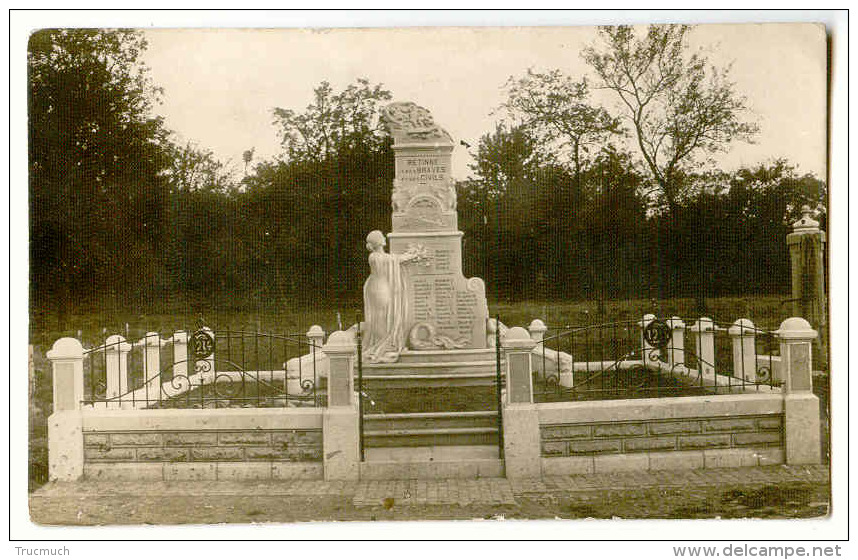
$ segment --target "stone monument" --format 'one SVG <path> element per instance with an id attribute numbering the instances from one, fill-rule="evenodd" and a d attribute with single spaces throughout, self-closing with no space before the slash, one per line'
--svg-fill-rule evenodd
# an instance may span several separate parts
<path id="1" fill-rule="evenodd" d="M 429 111 L 411 102 L 395 102 L 381 109 L 382 121 L 394 139 L 395 173 L 392 196 L 392 232 L 387 235 L 391 254 L 401 263 L 404 303 L 395 306 L 399 315 L 389 323 L 402 329 L 400 350 L 445 350 L 486 348 L 486 325 L 488 314 L 484 282 L 478 278 L 465 278 L 462 269 L 462 232 L 458 230 L 455 183 L 450 172 L 454 144 L 448 133 L 435 123 Z M 376 299 L 365 302 L 367 317 L 379 315 L 374 309 Z M 397 349 L 392 349 L 386 361 L 396 360 Z M 370 361 L 381 361 L 377 356 L 385 353 L 377 353 L 370 357 Z M 375 253 L 379 252 L 378 243 L 370 243 Z M 376 285 L 375 278 L 370 283 Z"/>

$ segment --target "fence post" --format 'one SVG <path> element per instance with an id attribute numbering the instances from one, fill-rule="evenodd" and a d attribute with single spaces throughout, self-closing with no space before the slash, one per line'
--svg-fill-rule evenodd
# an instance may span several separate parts
<path id="1" fill-rule="evenodd" d="M 348 331 L 336 331 L 329 336 L 326 344 L 322 348 L 322 352 L 329 358 L 328 391 L 328 404 L 323 417 L 323 452 L 325 480 L 357 480 L 359 476 L 359 462 L 360 458 L 359 443 L 359 414 L 355 397 L 353 372 L 355 364 L 357 349 L 353 332 Z"/>
<path id="2" fill-rule="evenodd" d="M 545 333 L 548 329 L 542 320 L 538 319 L 534 319 L 528 327 L 528 331 L 532 340 L 536 343 L 535 349 L 541 349 Z"/>
<path id="3" fill-rule="evenodd" d="M 146 378 L 144 380 L 145 392 L 144 394 L 147 401 L 157 400 L 160 395 L 161 383 L 160 349 L 165 345 L 167 341 L 161 339 L 159 334 L 155 332 L 147 332 L 144 339 L 144 374 Z"/>
<path id="4" fill-rule="evenodd" d="M 672 371 L 678 365 L 682 365 L 687 369 L 687 364 L 685 364 L 684 348 L 686 324 L 678 317 L 675 316 L 666 322 L 671 330 L 671 336 L 670 345 L 668 349 L 668 362 Z"/>
<path id="5" fill-rule="evenodd" d="M 732 326 L 728 329 L 728 333 L 732 340 L 733 364 L 734 370 L 733 377 L 740 377 L 747 381 L 756 381 L 756 377 L 757 365 L 756 360 L 755 327 L 753 323 L 749 319 L 741 318 L 734 322 Z"/>
<path id="6" fill-rule="evenodd" d="M 704 375 L 715 375 L 716 371 L 715 365 L 715 343 L 714 339 L 716 328 L 713 319 L 706 317 L 701 317 L 692 325 L 691 329 L 695 336 L 695 348 L 698 360 L 698 372 Z"/>
<path id="7" fill-rule="evenodd" d="M 827 322 L 823 257 L 826 233 L 820 230 L 819 223 L 811 217 L 811 208 L 805 204 L 802 208 L 802 218 L 793 224 L 793 232 L 787 235 L 786 239 L 790 254 L 791 265 L 792 299 L 793 315 L 805 318 L 822 336 L 818 339 L 817 349 L 825 363 L 827 350 L 825 342 Z"/>
<path id="8" fill-rule="evenodd" d="M 114 399 L 128 392 L 127 356 L 131 349 L 131 346 L 122 335 L 112 335 L 106 339 L 105 344 L 106 380 L 106 399 Z"/>
<path id="9" fill-rule="evenodd" d="M 83 395 L 83 349 L 79 340 L 72 338 L 62 338 L 55 342 L 51 350 L 47 352 L 47 358 L 51 361 L 53 381 L 53 412 L 48 420 L 49 456 L 49 480 L 70 481 L 76 480 L 83 475 L 84 454 L 83 447 L 82 417 L 80 408 Z"/>
<path id="10" fill-rule="evenodd" d="M 310 343 L 313 347 L 313 354 L 317 348 L 321 348 L 323 346 L 325 333 L 321 327 L 317 325 L 312 325 L 306 334 L 306 336 Z"/>
<path id="11" fill-rule="evenodd" d="M 503 404 L 503 426 L 504 458 L 507 478 L 537 478 L 541 476 L 541 455 L 538 410 L 533 401 L 531 352 L 537 344 L 523 327 L 515 327 L 508 330 L 502 343 L 506 362 L 506 400 Z"/>
<path id="12" fill-rule="evenodd" d="M 173 378 L 187 378 L 188 374 L 188 335 L 185 330 L 175 331 L 172 338 L 173 346 Z"/>
<path id="13" fill-rule="evenodd" d="M 821 453 L 819 401 L 812 391 L 812 343 L 818 334 L 804 318 L 795 317 L 784 320 L 776 333 L 780 341 L 780 350 L 782 362 L 782 371 L 785 382 L 783 389 L 784 405 L 785 458 L 787 464 L 817 464 L 821 462 Z"/>
<path id="14" fill-rule="evenodd" d="M 642 359 L 645 365 L 650 358 L 650 357 L 654 348 L 646 340 L 644 336 L 645 329 L 657 317 L 653 314 L 645 314 L 642 319 L 638 324 L 640 328 L 640 337 L 642 353 Z"/>

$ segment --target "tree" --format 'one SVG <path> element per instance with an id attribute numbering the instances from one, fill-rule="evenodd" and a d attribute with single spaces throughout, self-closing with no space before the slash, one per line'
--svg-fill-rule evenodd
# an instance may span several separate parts
<path id="1" fill-rule="evenodd" d="M 279 127 L 278 135 L 290 161 L 321 161 L 343 155 L 357 149 L 364 150 L 369 147 L 379 149 L 383 147 L 386 136 L 377 118 L 379 104 L 392 98 L 391 93 L 379 84 L 372 86 L 367 79 L 360 78 L 340 93 L 335 93 L 329 82 L 323 81 L 314 91 L 314 102 L 307 106 L 303 113 L 298 113 L 291 109 L 273 108 L 274 124 Z"/>
<path id="2" fill-rule="evenodd" d="M 43 29 L 32 34 L 28 46 L 28 147 L 29 153 L 31 282 L 34 307 L 49 307 L 60 313 L 71 303 L 70 286 L 78 286 L 75 301 L 85 301 L 87 296 L 100 297 L 105 291 L 146 298 L 145 292 L 131 293 L 133 288 L 153 289 L 163 282 L 157 248 L 163 235 L 167 185 L 162 173 L 167 168 L 167 133 L 160 119 L 151 115 L 153 103 L 159 99 L 160 89 L 152 84 L 140 57 L 147 44 L 141 32 L 130 30 L 80 29 Z"/>
<path id="3" fill-rule="evenodd" d="M 570 150 L 575 177 L 580 189 L 580 177 L 582 169 L 582 151 L 588 153 L 590 145 L 602 142 L 610 135 L 621 133 L 620 120 L 610 115 L 604 108 L 591 106 L 588 102 L 589 88 L 586 78 L 576 82 L 556 69 L 546 73 L 538 73 L 529 69 L 526 76 L 518 79 L 510 78 L 506 84 L 508 99 L 502 106 L 513 116 L 520 119 L 520 126 L 540 142 L 543 148 L 549 148 L 559 144 L 560 150 Z"/>
<path id="4" fill-rule="evenodd" d="M 182 145 L 171 144 L 168 148 L 169 156 L 169 166 L 166 175 L 174 192 L 208 190 L 223 193 L 230 192 L 236 188 L 236 183 L 233 171 L 222 162 L 218 160 L 213 151 L 202 148 L 190 141 Z"/>
<path id="5" fill-rule="evenodd" d="M 748 107 L 729 78 L 730 67 L 720 69 L 710 65 L 706 57 L 699 53 L 688 54 L 689 48 L 687 40 L 691 27 L 683 25 L 650 25 L 644 38 L 638 38 L 631 26 L 603 26 L 598 29 L 603 42 L 601 50 L 591 46 L 584 51 L 584 59 L 596 72 L 602 82 L 601 87 L 611 89 L 617 94 L 626 113 L 625 117 L 632 125 L 639 149 L 648 169 L 659 186 L 671 214 L 675 214 L 680 198 L 680 175 L 689 169 L 696 155 L 724 150 L 735 140 L 750 141 L 759 128 L 755 124 L 741 119 Z"/>

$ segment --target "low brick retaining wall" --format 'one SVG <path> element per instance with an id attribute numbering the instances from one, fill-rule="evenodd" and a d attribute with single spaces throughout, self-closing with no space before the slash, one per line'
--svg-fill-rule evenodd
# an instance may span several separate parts
<path id="1" fill-rule="evenodd" d="M 567 474 L 629 470 L 653 470 L 683 468 L 708 468 L 778 464 L 784 462 L 784 437 L 783 398 L 773 395 L 727 395 L 668 399 L 645 399 L 634 401 L 539 404 L 540 439 L 543 474 Z"/>
<path id="2" fill-rule="evenodd" d="M 323 477 L 322 454 L 322 412 L 318 410 L 265 409 L 235 410 L 138 411 L 85 411 L 83 415 L 84 475 L 89 479 L 229 480 L 302 478 L 319 479 Z"/>

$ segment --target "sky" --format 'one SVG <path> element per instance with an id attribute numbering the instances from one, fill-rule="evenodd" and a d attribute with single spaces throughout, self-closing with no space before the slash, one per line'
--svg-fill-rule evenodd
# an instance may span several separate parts
<path id="1" fill-rule="evenodd" d="M 467 177 L 471 160 L 460 139 L 475 147 L 481 135 L 492 130 L 503 114 L 493 113 L 506 97 L 502 86 L 510 76 L 522 76 L 530 67 L 540 72 L 556 68 L 573 77 L 593 76 L 579 53 L 598 38 L 594 27 L 551 27 L 334 29 L 322 30 L 277 29 L 146 29 L 149 48 L 144 56 L 154 82 L 165 89 L 163 104 L 156 109 L 181 139 L 197 143 L 238 168 L 244 151 L 254 147 L 257 161 L 281 152 L 271 114 L 274 106 L 302 111 L 311 101 L 313 88 L 326 79 L 338 91 L 361 77 L 386 86 L 397 101 L 412 101 L 427 108 L 456 141 L 452 172 L 458 180 Z M 797 165 L 800 171 L 826 177 L 826 67 L 824 30 L 815 24 L 705 24 L 697 26 L 691 35 L 692 47 L 705 49 L 713 65 L 731 65 L 737 91 L 746 97 L 752 112 L 746 116 L 759 124 L 761 130 L 754 144 L 735 143 L 728 153 L 716 155 L 717 166 L 728 169 L 784 158 Z M 612 93 L 596 92 L 593 99 L 609 108 L 619 108 Z"/>

